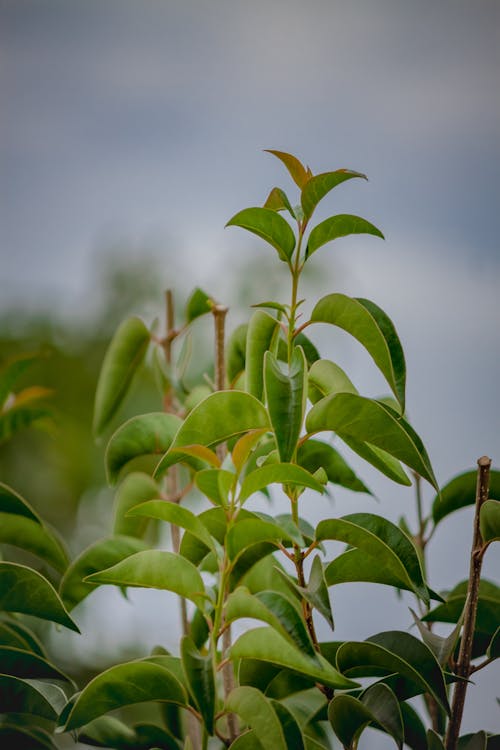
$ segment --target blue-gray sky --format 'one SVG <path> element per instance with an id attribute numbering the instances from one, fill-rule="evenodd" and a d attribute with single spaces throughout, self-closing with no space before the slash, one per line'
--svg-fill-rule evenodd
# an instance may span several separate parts
<path id="1" fill-rule="evenodd" d="M 265 249 L 224 224 L 239 208 L 263 203 L 269 187 L 291 185 L 279 163 L 261 150 L 269 147 L 294 152 L 316 171 L 347 167 L 368 173 L 370 182 L 340 186 L 328 200 L 329 211 L 360 213 L 382 228 L 386 243 L 367 238 L 321 249 L 322 258 L 340 259 L 342 292 L 372 298 L 389 312 L 399 330 L 408 359 L 410 416 L 426 442 L 440 482 L 471 466 L 482 453 L 490 453 L 499 466 L 499 318 L 500 258 L 498 237 L 500 152 L 500 3 L 496 0 L 351 0 L 266 0 L 245 3 L 234 0 L 0 0 L 0 273 L 2 301 L 50 299 L 66 306 L 83 303 L 96 248 L 109 244 L 163 247 L 165 275 L 179 254 L 191 269 L 193 286 L 210 277 L 211 290 L 221 301 L 232 295 L 213 267 L 255 252 L 255 274 Z M 443 587 L 466 575 L 463 532 L 456 526 L 433 553 Z M 374 374 L 354 343 L 342 352 L 359 388 L 371 387 Z M 327 262 L 316 291 L 318 295 L 335 290 L 336 280 Z M 495 704 L 476 701 L 475 711 L 484 727 Z M 398 489 L 388 497 L 397 518 Z"/>

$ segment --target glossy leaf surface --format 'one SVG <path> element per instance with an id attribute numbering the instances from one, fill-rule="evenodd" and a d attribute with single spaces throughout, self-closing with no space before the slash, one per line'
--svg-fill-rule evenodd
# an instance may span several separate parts
<path id="1" fill-rule="evenodd" d="M 477 476 L 477 471 L 470 471 L 461 474 L 453 479 L 442 488 L 440 495 L 435 497 L 432 508 L 432 515 L 435 524 L 439 523 L 445 517 L 456 510 L 475 503 Z M 495 498 L 500 498 L 500 471 L 490 471 L 490 497 Z"/>
<path id="2" fill-rule="evenodd" d="M 290 226 L 284 218 L 273 210 L 268 208 L 252 207 L 240 211 L 227 222 L 226 226 L 238 226 L 244 228 L 262 238 L 276 249 L 281 260 L 285 262 L 289 262 L 295 247 L 295 236 Z"/>
<path id="3" fill-rule="evenodd" d="M 226 537 L 225 544 L 229 558 L 234 561 L 245 551 L 251 547 L 264 542 L 271 542 L 277 544 L 283 540 L 291 542 L 293 538 L 280 526 L 272 522 L 267 522 L 258 518 L 248 518 L 240 520 L 229 529 Z"/>
<path id="4" fill-rule="evenodd" d="M 337 736 L 345 747 L 354 748 L 361 733 L 369 724 L 381 728 L 393 738 L 398 748 L 402 748 L 404 737 L 403 722 L 398 701 L 391 689 L 382 683 L 371 685 L 363 694 L 360 699 L 347 695 L 336 695 L 328 706 L 328 718 Z"/>
<path id="5" fill-rule="evenodd" d="M 481 535 L 484 542 L 500 541 L 500 501 L 489 499 L 484 502 L 480 511 L 480 525 Z"/>
<path id="6" fill-rule="evenodd" d="M 371 223 L 360 217 L 347 214 L 339 214 L 323 221 L 313 228 L 309 236 L 307 247 L 307 257 L 311 255 L 320 247 L 329 242 L 341 237 L 356 234 L 370 234 L 384 239 L 382 232 Z"/>
<path id="7" fill-rule="evenodd" d="M 134 375 L 144 359 L 150 339 L 150 333 L 143 322 L 139 318 L 133 317 L 124 321 L 116 331 L 106 353 L 99 377 L 95 401 L 93 427 L 95 435 L 100 435 L 106 428 L 120 406 L 128 390 Z"/>
<path id="8" fill-rule="evenodd" d="M 387 452 L 371 444 L 343 435 L 342 437 L 343 441 L 352 450 L 370 464 L 379 470 L 383 474 L 395 482 L 404 486 L 411 486 L 411 482 L 404 470 L 399 461 Z"/>
<path id="9" fill-rule="evenodd" d="M 358 391 L 342 368 L 332 361 L 323 359 L 319 359 L 312 364 L 309 371 L 308 380 L 308 394 L 309 398 L 313 404 L 325 396 L 335 393 L 345 392 L 358 394 Z"/>
<path id="10" fill-rule="evenodd" d="M 2 707 L 2 713 L 17 713 L 30 714 L 50 720 L 55 720 L 65 700 L 63 691 L 55 686 L 50 686 L 52 693 L 59 692 L 59 705 L 47 696 L 43 683 L 37 680 L 26 680 L 13 676 L 0 674 L 0 703 Z"/>
<path id="11" fill-rule="evenodd" d="M 283 729 L 270 700 L 255 688 L 247 686 L 240 686 L 231 691 L 226 701 L 226 709 L 239 715 L 247 725 L 252 728 L 255 738 L 261 743 L 263 750 L 287 750 Z"/>
<path id="12" fill-rule="evenodd" d="M 295 347 L 292 355 L 289 372 L 284 374 L 275 356 L 271 352 L 267 352 L 265 356 L 264 374 L 266 398 L 270 417 L 275 436 L 281 462 L 287 462 L 291 460 L 295 452 L 302 425 L 305 410 L 307 393 L 307 364 L 304 353 L 301 347 Z"/>
<path id="13" fill-rule="evenodd" d="M 249 322 L 246 343 L 246 355 L 245 390 L 260 400 L 263 400 L 264 384 L 264 357 L 267 351 L 272 348 L 279 329 L 279 324 L 276 318 L 261 310 L 255 310 Z"/>
<path id="14" fill-rule="evenodd" d="M 42 524 L 41 518 L 31 506 L 20 494 L 4 483 L 0 482 L 0 512 L 22 516 Z"/>
<path id="15" fill-rule="evenodd" d="M 305 469 L 294 464 L 283 463 L 281 464 L 269 464 L 257 469 L 246 475 L 242 483 L 239 495 L 240 502 L 243 502 L 254 493 L 262 490 L 271 484 L 277 483 L 282 484 L 296 485 L 313 489 L 320 493 L 324 491 L 323 485 L 319 482 Z"/>
<path id="16" fill-rule="evenodd" d="M 18 515 L 11 513 L 0 513 L 0 542 L 12 545 L 30 552 L 48 563 L 61 573 L 68 564 L 67 553 L 55 533 L 46 526 L 23 515 Z"/>
<path id="17" fill-rule="evenodd" d="M 304 218 L 308 220 L 318 204 L 333 188 L 342 183 L 353 178 L 362 178 L 366 180 L 366 175 L 361 173 L 345 169 L 340 169 L 335 171 L 317 174 L 313 176 L 307 181 L 302 190 L 301 199 L 301 203 L 304 214 Z"/>
<path id="18" fill-rule="evenodd" d="M 60 680 L 70 682 L 70 678 L 44 657 L 28 650 L 10 646 L 0 645 L 0 661 L 2 672 L 6 674 L 23 678 Z"/>
<path id="19" fill-rule="evenodd" d="M 286 193 L 281 189 L 275 186 L 270 192 L 264 204 L 264 208 L 273 209 L 271 210 L 278 211 L 287 210 L 294 219 L 295 217 L 294 212 Z"/>
<path id="20" fill-rule="evenodd" d="M 265 149 L 265 151 L 275 156 L 284 164 L 292 178 L 298 187 L 302 189 L 309 179 L 310 179 L 311 175 L 310 171 L 302 164 L 298 158 L 286 152 L 270 149 Z"/>
<path id="21" fill-rule="evenodd" d="M 162 500 L 151 500 L 135 507 L 129 511 L 129 515 L 134 516 L 143 516 L 168 522 L 187 530 L 197 537 L 209 548 L 214 549 L 212 538 L 199 518 L 188 509 L 175 503 Z"/>

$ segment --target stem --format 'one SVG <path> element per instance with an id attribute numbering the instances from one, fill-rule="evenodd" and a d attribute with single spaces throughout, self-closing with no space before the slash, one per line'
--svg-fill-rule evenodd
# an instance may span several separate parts
<path id="1" fill-rule="evenodd" d="M 451 716 L 445 740 L 445 750 L 456 750 L 463 713 L 468 682 L 471 672 L 471 660 L 473 640 L 476 619 L 482 560 L 481 551 L 483 544 L 480 528 L 480 511 L 483 504 L 488 498 L 491 459 L 483 455 L 478 461 L 478 473 L 477 478 L 473 541 L 471 553 L 469 579 L 466 608 L 461 643 L 456 668 L 456 674 L 463 679 L 457 682 L 453 697 Z"/>

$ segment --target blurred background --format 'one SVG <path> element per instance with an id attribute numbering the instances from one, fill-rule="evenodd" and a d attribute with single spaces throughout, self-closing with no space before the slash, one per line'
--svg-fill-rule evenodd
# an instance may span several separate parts
<path id="1" fill-rule="evenodd" d="M 236 210 L 263 203 L 272 186 L 282 186 L 296 202 L 294 188 L 281 164 L 262 149 L 272 148 L 293 152 L 317 172 L 345 167 L 367 173 L 370 182 L 352 181 L 331 192 L 318 216 L 354 212 L 377 224 L 387 237 L 384 243 L 372 237 L 346 238 L 321 249 L 314 257 L 303 291 L 309 310 L 316 299 L 334 290 L 375 300 L 393 319 L 407 355 L 409 418 L 425 442 L 440 484 L 474 465 L 485 452 L 499 468 L 500 445 L 498 384 L 500 380 L 498 292 L 500 279 L 498 234 L 500 150 L 500 6 L 497 0 L 449 0 L 402 3 L 395 0 L 232 2 L 228 0 L 0 0 L 0 360 L 28 351 L 41 354 L 25 380 L 52 388 L 53 419 L 40 430 L 27 429 L 0 447 L 0 478 L 23 494 L 64 535 L 73 556 L 110 530 L 112 494 L 105 486 L 102 445 L 95 445 L 90 432 L 96 378 L 109 337 L 124 316 L 137 312 L 149 323 L 158 315 L 163 320 L 163 290 L 174 287 L 179 307 L 195 285 L 230 307 L 229 330 L 246 318 L 251 303 L 271 298 L 288 301 L 287 277 L 272 248 L 237 229 L 223 227 Z M 101 588 L 74 612 L 84 634 L 51 633 L 51 648 L 60 660 L 76 660 L 85 675 L 130 655 L 142 655 L 158 642 L 175 650 L 179 628 L 167 596 L 132 590 L 128 602 L 112 589 Z M 332 596 L 339 640 L 410 625 L 407 607 L 382 587 L 355 585 L 334 589 Z M 382 512 L 395 521 L 404 513 L 413 518 L 413 490 L 393 486 L 353 456 L 348 457 L 380 501 L 336 490 L 333 500 L 311 499 L 310 520 L 360 510 Z M 467 576 L 471 517 L 467 509 L 452 516 L 430 544 L 430 585 L 445 590 Z M 312 336 L 324 354 L 344 367 L 363 394 L 378 395 L 385 389 L 374 366 L 355 341 L 319 325 Z M 481 672 L 466 709 L 465 729 L 500 729 L 495 699 L 495 666 Z M 116 424 L 135 413 L 162 408 L 153 377 L 146 367 Z M 203 320 L 195 369 L 210 371 L 211 324 Z M 484 575 L 494 579 L 500 558 L 491 553 Z M 390 746 L 368 734 L 370 748 Z M 360 617 L 360 598 L 371 617 Z"/>

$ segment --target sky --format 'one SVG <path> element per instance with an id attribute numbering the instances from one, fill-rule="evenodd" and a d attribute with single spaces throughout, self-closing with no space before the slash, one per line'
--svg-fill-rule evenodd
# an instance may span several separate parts
<path id="1" fill-rule="evenodd" d="M 0 310 L 9 304 L 43 305 L 84 314 L 97 256 L 108 246 L 123 245 L 124 252 L 159 251 L 167 285 L 173 268 L 188 269 L 192 286 L 207 284 L 218 299 L 238 302 L 224 272 L 241 264 L 259 280 L 259 262 L 273 250 L 224 225 L 241 207 L 261 205 L 273 184 L 294 191 L 281 165 L 262 149 L 273 148 L 293 152 L 316 172 L 345 167 L 367 173 L 369 182 L 353 181 L 337 188 L 325 202 L 325 211 L 356 213 L 375 223 L 386 235 L 385 243 L 369 237 L 347 239 L 319 250 L 315 297 L 334 291 L 371 298 L 387 311 L 401 335 L 407 358 L 409 415 L 425 442 L 440 482 L 469 467 L 485 452 L 500 464 L 499 398 L 499 313 L 500 256 L 498 238 L 500 150 L 500 3 L 496 0 L 418 0 L 287 1 L 187 0 L 0 0 Z M 465 565 L 463 527 L 453 526 L 433 553 L 443 587 L 454 583 L 457 565 Z M 377 393 L 377 375 L 356 343 L 336 338 L 340 359 L 359 388 Z M 389 514 L 398 517 L 399 489 L 388 492 Z M 476 718 L 486 722 L 494 704 L 475 703 Z"/>

